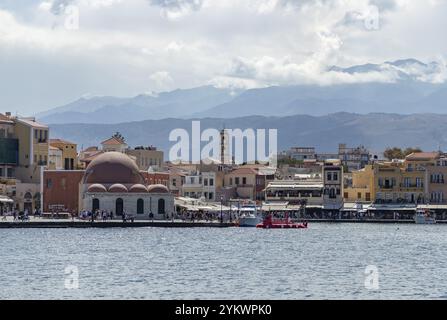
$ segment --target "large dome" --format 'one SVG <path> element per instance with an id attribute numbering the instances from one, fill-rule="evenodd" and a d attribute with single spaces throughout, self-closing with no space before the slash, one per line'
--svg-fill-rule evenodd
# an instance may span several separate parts
<path id="1" fill-rule="evenodd" d="M 138 167 L 134 161 L 128 156 L 122 153 L 116 152 L 106 152 L 94 158 L 94 160 L 87 166 L 84 178 L 84 183 L 89 184 L 114 184 L 118 183 L 123 184 L 144 184 L 144 179 L 140 172 Z"/>

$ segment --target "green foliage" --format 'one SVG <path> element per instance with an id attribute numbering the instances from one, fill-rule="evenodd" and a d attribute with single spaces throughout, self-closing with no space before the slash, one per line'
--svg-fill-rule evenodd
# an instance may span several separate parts
<path id="1" fill-rule="evenodd" d="M 384 157 L 389 160 L 398 159 L 405 159 L 405 157 L 413 153 L 421 152 L 423 151 L 419 148 L 407 148 L 403 150 L 402 149 L 397 147 L 392 147 L 394 148 L 387 148 L 384 153 Z"/>

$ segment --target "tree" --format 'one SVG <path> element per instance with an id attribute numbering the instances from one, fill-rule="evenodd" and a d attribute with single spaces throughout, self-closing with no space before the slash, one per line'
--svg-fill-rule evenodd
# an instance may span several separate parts
<path id="1" fill-rule="evenodd" d="M 404 159 L 405 157 L 403 152 L 402 149 L 395 147 L 393 148 L 387 148 L 384 153 L 384 157 L 389 160 L 398 159 Z"/>
<path id="2" fill-rule="evenodd" d="M 389 160 L 398 159 L 405 159 L 405 157 L 413 153 L 421 152 L 423 151 L 419 148 L 414 148 L 410 147 L 403 150 L 402 149 L 397 147 L 392 147 L 394 148 L 387 148 L 384 153 L 384 157 Z"/>

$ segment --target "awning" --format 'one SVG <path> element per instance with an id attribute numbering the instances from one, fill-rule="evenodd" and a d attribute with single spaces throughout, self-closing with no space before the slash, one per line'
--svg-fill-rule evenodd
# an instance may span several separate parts
<path id="1" fill-rule="evenodd" d="M 0 196 L 0 203 L 14 203 L 14 201 L 8 197 L 4 196 Z"/>

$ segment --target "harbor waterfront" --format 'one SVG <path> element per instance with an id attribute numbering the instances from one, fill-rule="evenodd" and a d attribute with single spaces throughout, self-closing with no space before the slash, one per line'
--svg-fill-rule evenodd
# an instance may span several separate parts
<path id="1" fill-rule="evenodd" d="M 185 229 L 156 228 L 120 229 L 4 229 L 0 231 L 2 239 L 0 267 L 0 298 L 5 299 L 400 299 L 447 299 L 447 270 L 445 266 L 445 248 L 447 244 L 444 226 L 433 225 L 343 224 L 313 223 L 308 230 L 269 230 L 234 228 L 213 229 L 209 228 Z M 378 273 L 378 289 L 367 288 L 367 267 L 376 266 Z M 78 288 L 66 288 L 66 282 L 73 273 L 66 273 L 67 269 L 76 270 L 79 277 Z"/>

